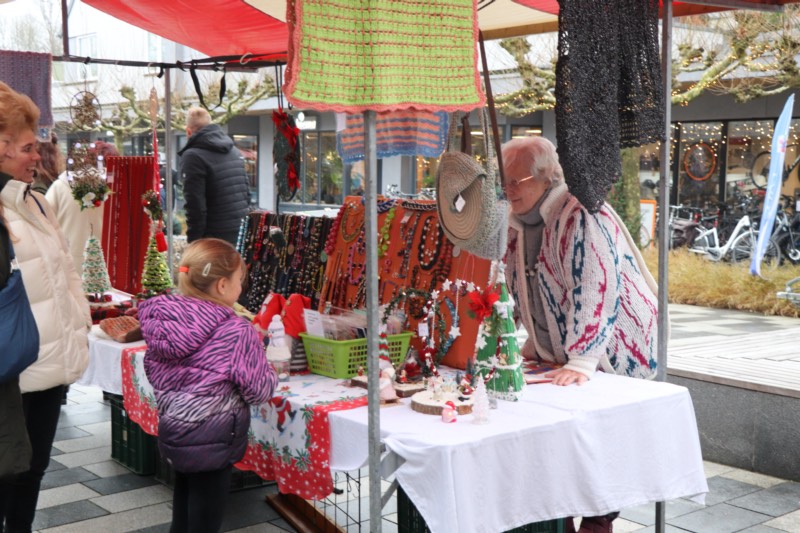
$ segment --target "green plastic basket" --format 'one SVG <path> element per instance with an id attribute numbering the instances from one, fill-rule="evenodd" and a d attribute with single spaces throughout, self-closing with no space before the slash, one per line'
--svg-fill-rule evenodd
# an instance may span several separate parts
<path id="1" fill-rule="evenodd" d="M 357 374 L 358 368 L 367 366 L 367 352 L 366 339 L 339 340 L 331 340 L 306 334 L 300 333 L 304 346 L 310 372 L 333 378 L 342 379 L 350 378 Z M 405 332 L 399 334 L 387 336 L 390 358 L 395 365 L 400 364 L 404 359 L 413 332 Z"/>

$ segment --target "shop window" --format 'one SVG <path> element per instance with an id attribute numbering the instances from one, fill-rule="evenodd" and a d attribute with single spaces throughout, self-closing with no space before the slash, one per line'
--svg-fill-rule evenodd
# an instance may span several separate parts
<path id="1" fill-rule="evenodd" d="M 757 121 L 731 121 L 728 126 L 727 158 L 725 184 L 725 198 L 731 198 L 734 190 L 746 191 L 755 187 L 755 183 L 759 181 L 759 175 L 764 171 L 763 166 L 764 154 L 769 154 L 773 133 L 773 120 L 759 120 Z"/>
<path id="2" fill-rule="evenodd" d="M 539 126 L 511 126 L 511 138 L 520 138 L 536 136 L 542 136 L 542 128 Z"/>
<path id="3" fill-rule="evenodd" d="M 235 145 L 242 155 L 244 160 L 244 164 L 250 190 L 250 205 L 254 207 L 258 207 L 258 135 L 240 135 L 231 135 Z"/>
<path id="4" fill-rule="evenodd" d="M 678 176 L 678 202 L 687 205 L 702 207 L 714 204 L 719 201 L 720 191 L 720 174 L 722 170 L 719 163 L 721 149 L 724 145 L 722 138 L 723 124 L 719 122 L 707 122 L 705 123 L 683 123 L 681 127 L 680 150 L 678 156 L 679 171 Z"/>
<path id="5" fill-rule="evenodd" d="M 358 162 L 353 165 L 344 165 L 336 147 L 336 133 L 319 131 L 301 131 L 300 139 L 301 151 L 300 189 L 290 203 L 304 205 L 341 205 L 345 195 L 364 195 L 364 162 Z M 380 163 L 378 173 L 380 184 Z"/>

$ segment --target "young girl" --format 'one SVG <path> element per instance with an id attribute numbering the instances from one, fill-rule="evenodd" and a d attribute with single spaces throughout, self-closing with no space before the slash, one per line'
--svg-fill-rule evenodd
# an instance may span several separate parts
<path id="1" fill-rule="evenodd" d="M 232 308 L 241 293 L 245 268 L 242 258 L 228 241 L 210 238 L 194 241 L 185 251 L 179 268 L 178 295 L 162 295 L 140 304 L 138 315 L 147 347 L 144 364 L 147 377 L 154 388 L 159 414 L 158 443 L 160 452 L 176 472 L 171 533 L 219 532 L 222 524 L 232 465 L 243 457 L 246 447 L 250 416 L 249 404 L 262 404 L 270 398 L 277 383 L 276 375 L 267 361 L 259 336 L 249 323 L 235 315 Z"/>

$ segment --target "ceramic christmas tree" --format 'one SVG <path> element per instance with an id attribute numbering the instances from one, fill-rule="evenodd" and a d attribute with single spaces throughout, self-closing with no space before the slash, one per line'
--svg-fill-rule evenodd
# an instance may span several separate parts
<path id="1" fill-rule="evenodd" d="M 147 298 L 159 295 L 159 294 L 168 293 L 173 286 L 166 260 L 163 254 L 158 250 L 155 236 L 151 236 L 145 258 L 142 280 L 143 296 Z"/>
<path id="2" fill-rule="evenodd" d="M 516 337 L 516 329 L 513 319 L 513 302 L 509 296 L 504 273 L 505 265 L 501 262 L 495 262 L 492 267 L 495 271 L 494 284 L 481 293 L 475 291 L 469 294 L 471 301 L 469 306 L 481 322 L 476 343 L 477 352 L 475 365 L 476 371 L 484 378 L 489 396 L 501 399 L 515 401 L 519 399 L 525 384 L 521 366 L 521 357 Z"/>
<path id="3" fill-rule="evenodd" d="M 84 254 L 82 278 L 83 289 L 85 293 L 99 296 L 112 289 L 103 253 L 99 240 L 92 234 L 87 240 L 84 250 Z"/>

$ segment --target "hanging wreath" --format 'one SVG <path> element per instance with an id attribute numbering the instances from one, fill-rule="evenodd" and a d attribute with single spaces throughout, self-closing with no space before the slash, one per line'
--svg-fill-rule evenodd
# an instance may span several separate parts
<path id="1" fill-rule="evenodd" d="M 690 145 L 683 156 L 683 166 L 686 173 L 692 180 L 699 181 L 704 181 L 711 177 L 716 167 L 716 155 L 714 150 L 707 143 L 701 142 Z"/>
<path id="2" fill-rule="evenodd" d="M 71 179 L 70 183 L 73 197 L 79 204 L 82 210 L 98 207 L 107 199 L 111 192 L 104 175 L 98 168 L 96 149 L 94 142 L 87 144 L 79 142 L 74 144 L 73 148 L 67 161 Z"/>
<path id="3" fill-rule="evenodd" d="M 101 123 L 102 110 L 99 102 L 96 96 L 90 92 L 85 90 L 77 93 L 73 96 L 70 105 L 70 117 L 73 124 L 77 127 L 83 129 L 94 129 Z"/>
<path id="4" fill-rule="evenodd" d="M 389 317 L 396 308 L 403 302 L 409 302 L 413 299 L 421 299 L 425 302 L 423 306 L 432 305 L 435 318 L 435 326 L 439 341 L 434 361 L 438 364 L 443 358 L 447 351 L 451 346 L 454 339 L 450 339 L 446 327 L 446 323 L 441 311 L 440 306 L 433 294 L 422 290 L 408 288 L 403 290 L 388 303 L 385 308 L 381 322 L 386 323 Z M 457 313 L 452 316 L 457 316 Z"/>

